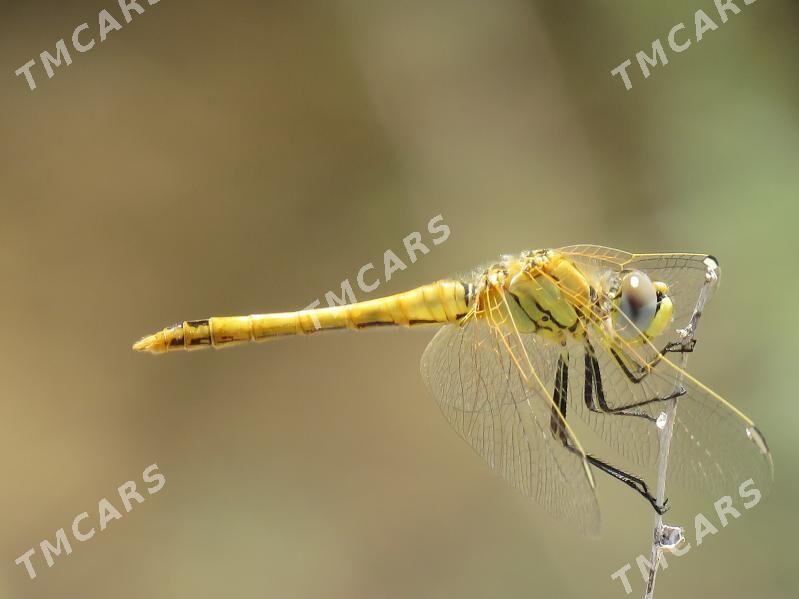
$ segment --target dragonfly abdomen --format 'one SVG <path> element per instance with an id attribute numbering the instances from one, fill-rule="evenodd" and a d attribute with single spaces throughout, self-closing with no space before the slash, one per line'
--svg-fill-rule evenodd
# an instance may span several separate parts
<path id="1" fill-rule="evenodd" d="M 183 322 L 146 337 L 134 345 L 134 350 L 162 353 L 174 350 L 190 350 L 226 346 L 253 341 L 258 342 L 285 336 L 302 335 L 324 330 L 358 329 L 382 326 L 412 326 L 424 324 L 443 324 L 457 321 L 468 312 L 472 286 L 457 281 L 445 280 L 394 295 L 352 304 L 292 312 L 225 317 L 212 317 L 207 319 Z"/>

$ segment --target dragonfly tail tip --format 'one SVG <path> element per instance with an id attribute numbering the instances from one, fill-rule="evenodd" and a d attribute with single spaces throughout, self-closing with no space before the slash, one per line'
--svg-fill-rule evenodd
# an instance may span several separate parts
<path id="1" fill-rule="evenodd" d="M 167 347 L 164 338 L 163 333 L 158 333 L 146 336 L 133 344 L 132 349 L 139 352 L 147 352 L 155 354 L 163 353 L 167 351 Z"/>

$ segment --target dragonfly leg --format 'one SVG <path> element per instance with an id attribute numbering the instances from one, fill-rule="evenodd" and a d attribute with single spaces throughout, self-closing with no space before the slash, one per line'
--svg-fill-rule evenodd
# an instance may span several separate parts
<path id="1" fill-rule="evenodd" d="M 594 456 L 586 454 L 586 458 L 590 464 L 602 471 L 627 485 L 644 497 L 658 514 L 663 515 L 668 509 L 667 507 L 668 499 L 665 499 L 662 506 L 658 504 L 656 499 L 649 491 L 647 484 L 641 479 L 600 460 Z"/>
<path id="2" fill-rule="evenodd" d="M 553 404 L 550 425 L 553 435 L 557 436 L 565 446 L 568 442 L 568 439 L 564 424 L 566 416 L 566 405 L 568 397 L 568 353 L 565 349 L 559 357 L 557 367 L 555 385 L 553 393 Z"/>
<path id="3" fill-rule="evenodd" d="M 643 365 L 639 365 L 635 372 L 630 369 L 615 349 L 610 350 L 612 354 L 627 378 L 636 385 L 644 380 L 652 369 L 658 365 L 666 353 L 692 353 L 696 344 L 696 339 L 692 338 L 687 341 L 681 342 L 670 342 L 650 361 Z"/>
<path id="4" fill-rule="evenodd" d="M 582 456 L 582 452 L 577 451 L 569 441 L 565 428 L 565 424 L 568 392 L 568 353 L 564 350 L 558 360 L 553 398 L 554 403 L 551 424 L 553 435 L 556 435 L 567 449 Z M 658 504 L 656 499 L 649 491 L 647 484 L 641 479 L 609 464 L 590 454 L 585 454 L 585 458 L 590 464 L 627 485 L 643 496 L 652 506 L 659 515 L 667 511 L 667 499 L 662 506 Z"/>
<path id="5" fill-rule="evenodd" d="M 656 397 L 628 404 L 613 407 L 609 406 L 606 400 L 603 387 L 600 368 L 592 347 L 589 342 L 585 348 L 585 377 L 584 402 L 587 408 L 593 412 L 640 417 L 655 422 L 655 417 L 638 412 L 629 412 L 629 410 L 654 403 L 663 402 L 678 398 L 686 394 L 685 388 L 681 386 L 665 397 Z M 594 393 L 596 393 L 596 399 L 598 406 L 594 403 Z"/>
<path id="6" fill-rule="evenodd" d="M 659 352 L 661 356 L 665 355 L 667 353 L 693 353 L 697 340 L 693 338 L 685 342 L 670 342 Z"/>

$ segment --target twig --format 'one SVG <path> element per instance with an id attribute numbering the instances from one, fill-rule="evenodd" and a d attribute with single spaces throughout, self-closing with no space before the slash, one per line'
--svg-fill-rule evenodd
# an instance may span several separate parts
<path id="1" fill-rule="evenodd" d="M 651 551 L 650 569 L 644 596 L 644 599 L 653 599 L 657 571 L 663 551 L 674 551 L 684 540 L 682 527 L 664 524 L 662 515 L 657 514 L 654 521 L 653 540 Z M 670 400 L 657 420 L 657 425 L 660 430 L 659 439 L 658 470 L 656 488 L 656 498 L 658 505 L 664 506 L 666 479 L 669 454 L 677 408 L 678 398 Z M 719 264 L 709 256 L 704 262 L 706 267 L 705 281 L 700 291 L 698 299 L 689 323 L 685 328 L 678 331 L 683 349 L 687 349 L 693 346 L 698 322 L 707 301 L 718 283 L 719 275 Z M 682 383 L 682 373 L 687 365 L 688 352 L 682 351 L 679 367 L 681 371 L 677 377 L 674 391 L 678 390 Z"/>

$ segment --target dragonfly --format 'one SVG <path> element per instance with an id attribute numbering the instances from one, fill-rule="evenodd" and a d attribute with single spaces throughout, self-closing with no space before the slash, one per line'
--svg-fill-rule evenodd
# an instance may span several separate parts
<path id="1" fill-rule="evenodd" d="M 440 327 L 421 357 L 422 378 L 449 423 L 489 466 L 524 495 L 540 503 L 551 515 L 571 521 L 590 535 L 599 531 L 599 512 L 594 471 L 600 471 L 632 488 L 661 515 L 668 507 L 658 502 L 643 478 L 585 450 L 573 428 L 574 415 L 634 467 L 653 468 L 657 462 L 667 405 L 674 404 L 668 480 L 705 491 L 722 491 L 752 479 L 764 493 L 773 480 L 773 462 L 764 436 L 744 413 L 685 371 L 683 357 L 694 350 L 696 325 L 720 274 L 718 260 L 711 255 L 686 253 L 636 254 L 594 245 L 578 245 L 505 256 L 467 276 L 441 280 L 402 293 L 356 303 L 289 312 L 200 319 L 173 325 L 135 342 L 133 350 L 154 353 L 215 348 L 333 330 L 428 326 Z"/>

